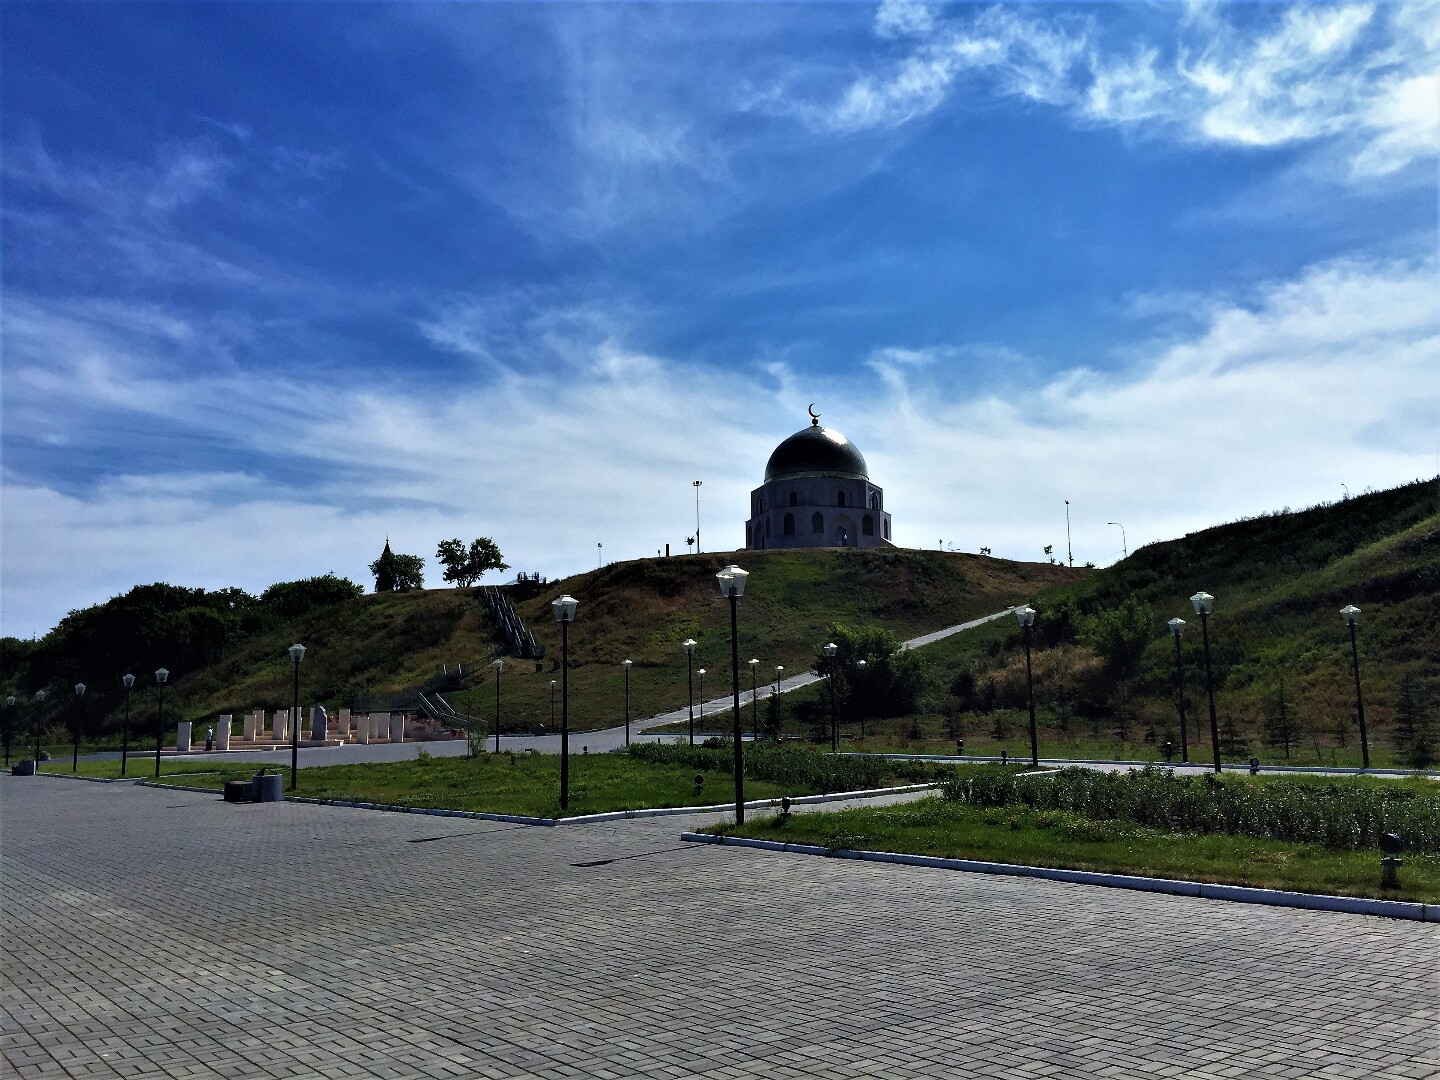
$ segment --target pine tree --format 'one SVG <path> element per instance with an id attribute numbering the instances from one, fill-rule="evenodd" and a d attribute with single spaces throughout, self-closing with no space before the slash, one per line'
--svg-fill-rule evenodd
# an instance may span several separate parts
<path id="1" fill-rule="evenodd" d="M 1267 702 L 1264 720 L 1264 737 L 1269 746 L 1283 748 L 1285 759 L 1289 758 L 1292 743 L 1298 742 L 1300 732 L 1298 724 L 1289 711 L 1285 691 L 1283 675 L 1279 680 L 1275 696 Z"/>
<path id="2" fill-rule="evenodd" d="M 378 593 L 394 591 L 395 587 L 395 557 L 392 551 L 387 537 L 383 551 L 377 560 L 370 565 L 369 569 L 375 580 L 374 592 Z"/>
<path id="3" fill-rule="evenodd" d="M 1426 700 L 1424 690 L 1418 675 L 1412 672 L 1403 676 L 1400 684 L 1395 713 L 1394 743 L 1402 762 L 1412 769 L 1424 769 L 1440 760 L 1440 740 L 1437 736 L 1434 717 Z"/>

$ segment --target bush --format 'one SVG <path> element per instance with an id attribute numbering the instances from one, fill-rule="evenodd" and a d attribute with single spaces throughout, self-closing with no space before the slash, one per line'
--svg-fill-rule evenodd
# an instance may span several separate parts
<path id="1" fill-rule="evenodd" d="M 1396 832 L 1409 850 L 1440 855 L 1440 794 L 1391 781 L 1364 783 L 1314 780 L 1195 777 L 1176 776 L 1168 770 L 1152 767 L 1129 773 L 1103 773 L 1072 767 L 1048 774 L 1017 774 L 1000 771 L 966 774 L 945 784 L 942 798 L 979 807 L 1027 806 L 1034 809 L 1070 811 L 1092 819 L 1129 821 L 1152 827 L 1199 833 L 1221 833 L 1317 844 L 1339 849 L 1373 848 L 1382 833 Z"/>
<path id="2" fill-rule="evenodd" d="M 953 769 L 927 762 L 894 761 L 872 756 L 836 756 L 795 748 L 757 746 L 750 744 L 743 748 L 745 778 L 823 790 L 827 792 L 861 790 L 891 785 L 897 781 L 912 782 L 940 779 L 953 775 Z M 678 764 L 699 770 L 733 773 L 733 744 L 720 740 L 710 740 L 703 746 L 649 743 L 633 743 L 628 750 L 633 758 L 655 764 Z"/>

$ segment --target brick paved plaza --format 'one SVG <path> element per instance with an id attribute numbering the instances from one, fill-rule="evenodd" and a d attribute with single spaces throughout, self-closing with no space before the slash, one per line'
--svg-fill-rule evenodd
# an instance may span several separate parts
<path id="1" fill-rule="evenodd" d="M 839 1078 L 1108 1076 L 1418 1077 L 1439 1075 L 1440 933 L 1433 927 L 1360 916 L 1286 910 L 1060 884 L 682 844 L 677 835 L 694 817 L 554 829 L 291 804 L 225 804 L 213 796 L 121 785 L 0 777 L 3 822 L 4 1060 L 18 1077 L 576 1077 Z"/>

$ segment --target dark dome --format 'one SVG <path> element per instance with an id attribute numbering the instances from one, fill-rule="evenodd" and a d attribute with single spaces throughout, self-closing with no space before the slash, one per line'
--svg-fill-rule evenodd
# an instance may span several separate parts
<path id="1" fill-rule="evenodd" d="M 858 449 L 842 434 L 835 430 L 812 425 L 796 433 L 779 444 L 768 460 L 765 473 L 765 482 L 794 477 L 818 476 L 868 480 L 867 464 Z"/>

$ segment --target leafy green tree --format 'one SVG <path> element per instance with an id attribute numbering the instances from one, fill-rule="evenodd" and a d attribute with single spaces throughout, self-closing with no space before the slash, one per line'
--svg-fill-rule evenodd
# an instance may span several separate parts
<path id="1" fill-rule="evenodd" d="M 1440 760 L 1440 738 L 1437 738 L 1436 723 L 1419 676 L 1413 672 L 1408 672 L 1401 678 L 1395 711 L 1394 742 L 1403 764 L 1414 769 L 1424 769 Z"/>
<path id="2" fill-rule="evenodd" d="M 827 640 L 837 645 L 834 659 L 836 700 L 842 716 L 857 717 L 862 711 L 866 717 L 893 717 L 916 712 L 925 686 L 924 661 L 918 652 L 901 649 L 899 638 L 891 631 L 874 625 L 858 630 L 837 623 L 829 628 Z M 831 660 L 818 649 L 811 668 L 818 674 L 825 675 L 830 671 Z M 858 665 L 861 660 L 866 661 L 863 669 Z"/>
<path id="3" fill-rule="evenodd" d="M 388 540 L 379 558 L 368 567 L 375 580 L 375 592 L 404 591 L 423 588 L 423 574 L 424 560 L 418 556 L 393 553 Z"/>
<path id="4" fill-rule="evenodd" d="M 1049 648 L 1074 641 L 1084 618 L 1075 600 L 1067 594 L 1054 602 L 1042 605 L 1036 614 L 1032 631 L 1035 643 L 1042 648 Z"/>
<path id="5" fill-rule="evenodd" d="M 283 618 L 294 618 L 315 610 L 358 598 L 363 595 L 363 587 L 347 579 L 328 574 L 294 581 L 274 584 L 261 593 L 259 602 Z"/>
<path id="6" fill-rule="evenodd" d="M 1102 609 L 1081 621 L 1078 637 L 1096 651 L 1111 676 L 1122 677 L 1134 672 L 1154 635 L 1154 610 L 1131 595 L 1119 607 Z"/>
<path id="7" fill-rule="evenodd" d="M 505 562 L 497 545 L 489 537 L 480 537 L 471 542 L 468 549 L 459 538 L 441 541 L 437 548 L 437 559 L 444 568 L 443 579 L 460 587 L 473 586 L 488 570 L 509 570 L 509 564 Z"/>

